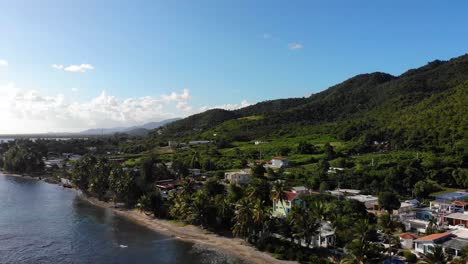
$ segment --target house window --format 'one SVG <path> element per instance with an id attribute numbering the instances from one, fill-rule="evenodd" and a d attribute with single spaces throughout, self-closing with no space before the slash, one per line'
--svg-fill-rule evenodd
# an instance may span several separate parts
<path id="1" fill-rule="evenodd" d="M 290 206 L 290 202 L 288 201 L 286 201 L 286 206 Z"/>

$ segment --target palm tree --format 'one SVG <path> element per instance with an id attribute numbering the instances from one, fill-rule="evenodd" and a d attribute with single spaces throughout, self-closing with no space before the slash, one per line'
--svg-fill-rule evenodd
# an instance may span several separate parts
<path id="1" fill-rule="evenodd" d="M 315 201 L 309 204 L 308 207 L 313 217 L 320 220 L 325 220 L 326 218 L 327 211 L 327 207 L 323 202 L 316 200 Z"/>
<path id="2" fill-rule="evenodd" d="M 271 217 L 271 208 L 267 207 L 261 200 L 257 199 L 253 204 L 252 213 L 252 219 L 254 226 L 255 230 L 254 231 L 256 236 L 260 238 L 264 238 L 264 237 L 268 232 L 267 227 L 269 226 L 268 223 L 270 221 Z"/>
<path id="3" fill-rule="evenodd" d="M 189 206 L 189 211 L 188 216 L 187 218 L 189 222 L 195 224 L 200 224 L 203 228 L 207 223 L 208 225 L 209 215 L 209 198 L 206 191 L 202 190 L 200 190 L 193 194 L 192 197 L 191 202 Z"/>
<path id="4" fill-rule="evenodd" d="M 391 215 L 387 214 L 382 214 L 379 218 L 378 224 L 383 230 L 387 239 L 389 244 L 389 248 L 388 252 L 390 257 L 392 254 L 392 244 L 394 241 L 392 234 L 394 233 L 396 226 L 397 228 L 397 223 L 392 219 Z"/>
<path id="5" fill-rule="evenodd" d="M 252 203 L 249 198 L 244 198 L 240 200 L 236 206 L 236 210 L 234 218 L 233 235 L 243 237 L 249 239 L 252 233 L 253 227 L 253 216 Z"/>
<path id="6" fill-rule="evenodd" d="M 309 211 L 305 211 L 305 214 L 303 214 L 301 223 L 301 227 L 304 240 L 306 244 L 306 247 L 309 247 L 314 237 L 320 234 L 319 230 L 321 226 L 321 222 L 314 217 L 313 213 Z"/>
<path id="7" fill-rule="evenodd" d="M 275 181 L 272 187 L 271 196 L 272 201 L 278 203 L 278 202 L 282 204 L 287 198 L 285 191 L 289 191 L 283 181 L 278 181 L 280 180 L 276 181 Z M 285 216 L 286 214 L 286 209 L 284 206 Z"/>

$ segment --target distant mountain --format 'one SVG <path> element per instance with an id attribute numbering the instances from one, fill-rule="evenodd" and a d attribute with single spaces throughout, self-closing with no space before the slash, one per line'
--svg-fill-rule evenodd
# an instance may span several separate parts
<path id="1" fill-rule="evenodd" d="M 180 120 L 180 118 L 174 118 L 170 119 L 164 120 L 157 122 L 151 122 L 144 124 L 140 126 L 124 127 L 107 128 L 103 128 L 89 129 L 78 133 L 84 135 L 109 135 L 117 133 L 126 133 L 130 135 L 139 136 L 146 136 L 149 132 L 149 131 L 160 127 L 176 121 Z"/>
<path id="2" fill-rule="evenodd" d="M 223 139 L 227 141 L 247 141 L 257 139 L 266 139 L 276 136 L 294 137 L 307 135 L 309 133 L 330 134 L 343 140 L 366 141 L 386 141 L 392 138 L 394 146 L 411 148 L 424 146 L 439 150 L 445 148 L 455 149 L 459 146 L 465 144 L 463 135 L 466 124 L 467 109 L 465 105 L 467 101 L 468 81 L 468 54 L 446 61 L 436 60 L 416 69 L 409 70 L 399 76 L 378 72 L 358 75 L 307 98 L 294 98 L 267 101 L 233 111 L 214 109 L 179 120 L 162 127 L 154 136 L 162 141 L 176 139 L 209 139 L 216 135 L 216 139 Z"/>

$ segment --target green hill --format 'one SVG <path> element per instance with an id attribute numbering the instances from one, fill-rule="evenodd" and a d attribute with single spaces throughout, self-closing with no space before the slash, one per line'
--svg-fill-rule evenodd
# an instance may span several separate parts
<path id="1" fill-rule="evenodd" d="M 448 61 L 434 61 L 420 68 L 410 70 L 397 77 L 384 73 L 361 74 L 307 98 L 296 98 L 267 101 L 241 109 L 233 111 L 214 109 L 171 123 L 153 134 L 156 139 L 222 139 L 226 141 L 246 141 L 258 139 L 266 139 L 277 136 L 300 137 L 310 133 L 329 134 L 340 140 L 361 142 L 380 141 L 390 141 L 394 148 L 421 148 L 442 151 L 452 150 L 456 146 L 462 145 L 463 134 L 466 129 L 459 126 L 466 125 L 467 111 L 464 102 L 468 102 L 466 97 L 468 74 L 468 54 Z M 215 133 L 218 138 L 213 138 Z"/>

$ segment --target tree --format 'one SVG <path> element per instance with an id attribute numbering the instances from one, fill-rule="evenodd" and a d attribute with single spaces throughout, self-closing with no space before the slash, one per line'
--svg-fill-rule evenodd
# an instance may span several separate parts
<path id="1" fill-rule="evenodd" d="M 426 198 L 430 195 L 429 194 L 437 191 L 441 189 L 440 188 L 437 183 L 431 180 L 427 179 L 419 181 L 414 185 L 414 195 L 418 198 Z"/>
<path id="2" fill-rule="evenodd" d="M 81 190 L 85 192 L 89 192 L 89 183 L 91 179 L 95 172 L 96 165 L 98 161 L 96 157 L 92 155 L 88 155 L 77 161 L 72 171 L 71 177 L 72 183 L 76 186 Z"/>
<path id="3" fill-rule="evenodd" d="M 307 142 L 303 141 L 300 141 L 297 147 L 297 153 L 302 154 L 312 154 L 316 153 L 317 150 L 315 146 Z"/>
<path id="4" fill-rule="evenodd" d="M 205 186 L 204 186 L 210 197 L 213 197 L 219 194 L 223 194 L 225 189 L 224 187 L 225 186 L 221 184 L 215 179 L 211 179 L 206 182 Z"/>
<path id="5" fill-rule="evenodd" d="M 120 168 L 116 168 L 111 171 L 109 180 L 109 184 L 110 190 L 114 195 L 114 200 L 123 202 L 130 206 L 134 204 L 136 200 L 141 194 L 136 185 L 135 180 L 136 175 L 134 171 L 130 169 L 124 170 Z"/>
<path id="6" fill-rule="evenodd" d="M 88 164 L 89 168 L 86 168 L 90 171 L 89 180 L 89 184 L 88 191 L 92 194 L 96 196 L 99 200 L 103 199 L 109 188 L 109 176 L 111 171 L 113 167 L 109 160 L 104 158 L 100 158 L 94 163 Z"/>
<path id="7" fill-rule="evenodd" d="M 160 192 L 159 189 L 154 189 L 154 190 L 140 197 L 138 201 L 138 207 L 143 211 L 151 212 L 155 217 L 158 217 L 162 215 L 162 210 L 161 210 L 164 203 Z"/>
<path id="8" fill-rule="evenodd" d="M 382 228 L 387 238 L 389 245 L 389 255 L 392 255 L 392 246 L 393 238 L 392 234 L 393 234 L 398 224 L 397 222 L 393 220 L 390 214 L 383 214 L 379 217 L 378 222 L 379 226 Z"/>
<path id="9" fill-rule="evenodd" d="M 272 201 L 276 202 L 283 203 L 287 198 L 285 191 L 287 191 L 289 190 L 286 186 L 284 182 L 285 181 L 278 180 L 273 183 L 273 184 L 271 192 L 271 197 Z"/>
<path id="10" fill-rule="evenodd" d="M 236 206 L 236 212 L 234 218 L 233 234 L 244 238 L 248 240 L 253 232 L 253 216 L 252 203 L 249 198 L 242 198 Z"/>
<path id="11" fill-rule="evenodd" d="M 252 167 L 251 172 L 252 176 L 257 177 L 263 178 L 266 171 L 266 170 L 262 164 L 257 164 Z"/>
<path id="12" fill-rule="evenodd" d="M 397 195 L 391 192 L 380 192 L 378 196 L 378 202 L 380 207 L 388 211 L 389 214 L 392 214 L 393 210 L 399 209 L 401 205 L 401 203 Z"/>
<path id="13" fill-rule="evenodd" d="M 44 165 L 42 161 L 42 156 L 40 152 L 32 147 L 29 147 L 26 143 L 22 144 L 19 143 L 7 150 L 3 156 L 3 166 L 6 171 L 22 173 L 26 173 L 37 172 L 42 171 Z"/>
<path id="14" fill-rule="evenodd" d="M 323 149 L 326 156 L 326 160 L 331 160 L 335 158 L 336 157 L 336 153 L 333 147 L 330 143 L 326 142 L 323 148 Z"/>

